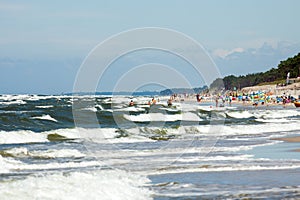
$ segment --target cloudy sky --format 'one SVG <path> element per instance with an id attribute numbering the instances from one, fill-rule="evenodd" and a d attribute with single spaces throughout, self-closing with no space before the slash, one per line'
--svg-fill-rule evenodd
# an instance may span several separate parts
<path id="1" fill-rule="evenodd" d="M 298 25 L 300 1 L 296 0 L 196 0 L 184 1 L 172 0 L 158 1 L 160 0 L 146 1 L 135 0 L 125 1 L 116 1 L 92 0 L 84 2 L 78 1 L 41 1 L 29 0 L 25 1 L 11 0 L 0 0 L 0 94 L 16 93 L 58 94 L 72 91 L 75 78 L 79 68 L 84 59 L 95 46 L 111 36 L 130 29 L 145 27 L 159 27 L 171 29 L 183 33 L 197 41 L 204 47 L 216 64 L 222 76 L 230 74 L 237 75 L 263 71 L 276 67 L 279 62 L 300 52 L 300 29 Z M 134 65 L 153 62 L 149 58 L 155 57 L 155 63 L 178 65 L 181 61 L 164 57 L 148 51 L 148 57 L 137 53 L 134 60 L 139 60 Z M 117 65 L 133 65 L 132 59 L 133 55 L 123 58 Z M 102 84 L 101 90 L 109 90 L 113 84 L 108 82 Z M 201 81 L 197 82 L 196 78 L 192 78 L 192 86 L 201 86 Z M 181 67 L 186 67 L 181 62 Z"/>

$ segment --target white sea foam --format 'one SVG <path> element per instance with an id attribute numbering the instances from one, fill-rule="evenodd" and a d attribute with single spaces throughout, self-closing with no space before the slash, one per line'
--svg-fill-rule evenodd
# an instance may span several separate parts
<path id="1" fill-rule="evenodd" d="M 31 95 L 25 98 L 27 101 L 35 101 L 48 99 L 53 98 L 57 98 L 57 96 L 53 97 L 55 96 L 41 96 L 35 95 Z"/>
<path id="2" fill-rule="evenodd" d="M 112 103 L 116 104 L 127 105 L 130 101 L 131 100 L 130 98 L 119 96 L 114 96 L 112 99 Z M 132 99 L 133 100 L 135 101 L 135 99 Z"/>
<path id="3" fill-rule="evenodd" d="M 195 104 L 178 103 L 177 103 L 173 103 L 174 106 L 176 106 L 176 108 L 185 112 L 189 112 L 198 110 L 199 108 L 199 106 Z"/>
<path id="4" fill-rule="evenodd" d="M 47 136 L 50 134 L 58 134 L 70 139 L 84 139 L 91 140 L 98 143 L 109 142 L 115 143 L 122 142 L 147 141 L 150 140 L 145 135 L 141 135 L 140 129 L 127 129 L 129 134 L 128 137 L 122 138 L 116 138 L 119 134 L 116 128 L 98 128 L 94 129 L 75 128 L 71 129 L 61 129 L 37 133 L 30 131 L 0 131 L 0 144 L 26 143 L 48 142 Z M 196 136 L 206 137 L 214 137 L 216 140 L 218 137 L 229 136 L 233 136 L 237 137 L 242 136 L 253 137 L 252 135 L 256 135 L 260 133 L 263 138 L 271 138 L 275 135 L 288 135 L 286 133 L 299 130 L 296 122 L 291 123 L 277 124 L 273 123 L 272 126 L 266 124 L 236 125 L 225 126 L 219 125 L 210 126 L 212 125 L 202 125 L 190 127 L 191 126 L 182 126 L 178 129 L 167 129 L 167 133 L 173 135 L 177 135 L 181 138 L 192 138 Z M 135 116 L 133 115 L 126 115 L 130 120 L 145 121 L 153 120 L 152 117 L 156 117 L 154 120 L 159 121 L 173 121 L 185 119 L 190 121 L 194 120 L 197 121 L 201 119 L 194 113 L 186 113 L 183 115 L 170 115 L 170 117 L 159 113 L 154 113 L 159 115 L 152 115 L 144 114 Z M 278 134 L 283 131 L 285 133 Z"/>
<path id="5" fill-rule="evenodd" d="M 0 155 L 0 174 L 7 173 L 9 173 L 10 169 L 11 169 L 20 164 L 22 164 L 22 162 L 16 160 L 11 158 L 5 158 Z M 0 186 L 1 188 L 1 183 Z"/>
<path id="6" fill-rule="evenodd" d="M 93 112 L 97 112 L 97 108 L 95 107 L 90 107 L 86 108 L 81 109 L 83 110 L 92 111 Z"/>
<path id="7" fill-rule="evenodd" d="M 22 100 L 14 100 L 10 101 L 0 102 L 0 105 L 11 105 L 15 104 L 19 105 L 26 104 L 26 102 Z"/>
<path id="8" fill-rule="evenodd" d="M 36 133 L 31 131 L 20 130 L 22 131 L 10 131 L 8 132 L 4 131 L 0 131 L 0 144 L 10 144 L 27 143 L 32 143 L 45 142 L 49 141 L 47 139 L 47 134 L 40 133 Z"/>
<path id="9" fill-rule="evenodd" d="M 52 131 L 49 131 L 41 133 L 41 134 L 46 135 L 53 134 L 57 134 L 65 137 L 69 139 L 84 139 L 91 140 L 95 142 L 109 142 L 106 140 L 115 138 L 118 135 L 117 130 L 118 129 L 112 128 L 93 128 L 89 129 L 81 128 L 73 128 L 69 129 L 60 129 Z"/>
<path id="10" fill-rule="evenodd" d="M 86 156 L 82 153 L 75 149 L 59 149 L 61 150 L 52 149 L 50 150 L 42 151 L 35 151 L 29 152 L 29 155 L 35 157 L 39 157 L 54 158 L 71 157 L 77 158 Z"/>
<path id="11" fill-rule="evenodd" d="M 116 131 L 117 131 L 117 129 L 111 128 L 92 129 L 85 129 L 79 128 L 73 130 L 73 134 L 76 133 L 75 138 L 81 138 L 93 141 L 94 142 L 102 143 L 105 142 L 110 142 L 107 140 L 115 138 L 118 134 Z M 65 132 L 64 134 L 64 129 L 63 128 L 61 134 L 59 131 L 58 133 L 69 138 L 72 137 L 68 131 L 67 135 Z"/>
<path id="12" fill-rule="evenodd" d="M 150 181 L 143 176 L 119 170 L 102 170 L 104 171 L 82 172 L 46 174 L 41 174 L 29 176 L 25 179 L 6 182 L 0 185 L 0 196 L 4 199 L 22 199 L 26 200 L 37 199 L 60 199 L 64 200 L 83 199 L 97 199 L 106 200 L 117 199 L 124 200 L 122 199 L 138 200 L 151 199 L 152 192 L 144 187 Z"/>
<path id="13" fill-rule="evenodd" d="M 24 147 L 18 147 L 20 148 L 15 148 L 4 150 L 2 151 L 8 154 L 13 155 L 15 157 L 24 157 L 28 156 L 29 152 L 28 154 L 28 149 Z"/>
<path id="14" fill-rule="evenodd" d="M 34 119 L 47 120 L 56 122 L 58 121 L 49 115 L 43 115 L 41 116 L 32 117 L 32 119 Z"/>
<path id="15" fill-rule="evenodd" d="M 270 110 L 271 111 L 266 111 L 263 113 L 262 114 L 265 119 L 280 119 L 289 117 L 300 116 L 300 112 L 297 110 L 286 110 L 282 111 Z"/>
<path id="16" fill-rule="evenodd" d="M 36 106 L 36 108 L 44 108 L 42 109 L 52 108 L 54 106 L 52 105 L 47 105 L 43 106 Z"/>
<path id="17" fill-rule="evenodd" d="M 85 167 L 101 167 L 101 166 L 105 165 L 105 163 L 98 161 L 75 162 L 55 162 L 38 164 L 30 163 L 26 163 L 16 160 L 13 158 L 6 158 L 0 157 L 1 163 L 5 163 L 0 168 L 3 174 L 4 173 L 8 173 L 24 171 L 31 170 L 48 170 L 69 169 L 77 169 Z"/>
<path id="18" fill-rule="evenodd" d="M 104 109 L 101 105 L 95 105 L 95 108 L 97 108 L 101 110 L 105 110 Z"/>
<path id="19" fill-rule="evenodd" d="M 255 116 L 248 111 L 241 111 L 243 112 L 237 111 L 234 112 L 230 111 L 232 112 L 227 112 L 227 115 L 233 118 L 237 118 L 239 119 L 246 118 L 250 118 Z"/>
<path id="20" fill-rule="evenodd" d="M 43 132 L 39 133 L 36 133 L 32 131 L 24 131 L 26 130 L 18 131 L 0 131 L 0 144 L 8 144 L 31 143 L 50 142 L 47 138 L 49 134 L 57 134 L 65 137 L 69 139 L 82 139 L 91 140 L 95 142 L 109 142 L 109 139 L 114 139 L 118 134 L 117 129 L 111 128 L 104 128 L 90 129 L 78 128 L 75 128 L 71 129 L 61 129 L 50 131 Z"/>
<path id="21" fill-rule="evenodd" d="M 31 95 L 1 95 L 0 98 L 0 100 L 7 101 L 22 100 L 28 99 L 30 96 Z"/>
<path id="22" fill-rule="evenodd" d="M 151 113 L 149 114 L 131 115 L 124 114 L 124 118 L 130 121 L 137 122 L 141 122 L 160 121 L 165 122 L 176 121 L 201 121 L 203 120 L 196 115 L 197 114 L 192 113 L 188 113 L 169 115 L 165 115 L 161 113 Z"/>
<path id="23" fill-rule="evenodd" d="M 72 157 L 83 157 L 86 155 L 82 153 L 75 149 L 57 149 L 41 150 L 37 150 L 29 151 L 27 148 L 23 147 L 18 147 L 20 148 L 15 148 L 4 150 L 4 152 L 11 155 L 15 157 L 34 157 L 49 158 L 53 158 Z"/>
<path id="24" fill-rule="evenodd" d="M 65 98 L 69 98 L 73 96 L 67 96 L 63 95 L 63 96 L 50 95 L 46 96 L 38 95 L 30 95 L 26 94 L 24 95 L 2 95 L 0 96 L 0 100 L 7 101 L 21 100 L 32 101 L 44 100 L 53 98 L 58 99 Z"/>
<path id="25" fill-rule="evenodd" d="M 235 152 L 249 150 L 260 146 L 264 146 L 265 144 L 261 145 L 240 146 L 236 147 L 208 147 L 202 146 L 204 147 L 174 148 L 167 148 L 151 150 L 151 151 L 146 150 L 142 151 L 138 150 L 134 151 L 135 150 L 122 150 L 115 148 L 110 149 L 109 151 L 103 150 L 95 151 L 93 156 L 97 157 L 101 159 L 105 158 L 105 163 L 110 165 L 117 164 L 119 160 L 122 164 L 128 157 L 130 158 L 131 156 L 136 158 L 138 157 L 142 158 L 147 157 L 156 157 L 150 162 L 160 162 L 167 163 L 167 162 L 171 163 L 175 161 L 184 162 L 195 162 L 218 161 L 252 161 L 252 155 L 230 155 Z M 209 153 L 224 153 L 224 156 L 205 156 Z M 197 156 L 190 157 L 186 157 L 182 156 L 184 154 L 197 154 Z M 129 159 L 126 161 L 129 163 L 134 163 Z M 137 163 L 137 159 L 133 161 Z M 112 160 L 110 163 L 110 158 Z M 143 160 L 141 158 L 141 163 Z"/>
<path id="26" fill-rule="evenodd" d="M 125 119 L 130 120 L 128 121 L 138 122 L 142 122 L 159 121 L 176 121 L 177 119 L 173 120 L 175 119 L 170 120 L 172 119 L 167 119 L 167 116 L 164 115 L 160 113 L 150 113 L 152 114 L 147 114 L 133 115 L 129 115 L 125 114 L 123 115 Z"/>
<path id="27" fill-rule="evenodd" d="M 189 112 L 185 113 L 180 114 L 182 115 L 182 121 L 204 121 L 200 118 L 199 118 L 197 114 Z"/>
<path id="28" fill-rule="evenodd" d="M 247 111 L 227 111 L 226 114 L 231 117 L 234 118 L 239 118 L 237 119 L 256 117 L 254 118 L 267 120 L 276 119 L 285 119 L 289 117 L 293 117 L 298 116 L 300 115 L 300 112 L 297 110 L 283 110 L 285 111 L 279 110 L 251 110 Z"/>
<path id="29" fill-rule="evenodd" d="M 113 111 L 118 111 L 133 112 L 138 112 L 145 111 L 145 109 L 138 107 L 127 107 L 125 108 L 116 109 Z"/>
<path id="30" fill-rule="evenodd" d="M 198 108 L 199 110 L 208 111 L 224 111 L 228 108 L 224 107 L 221 107 L 207 106 L 199 106 Z"/>
<path id="31" fill-rule="evenodd" d="M 178 169 L 175 168 L 177 167 L 168 168 L 164 169 L 164 170 L 148 172 L 148 173 L 152 175 L 165 174 L 187 173 L 202 172 L 214 172 L 235 171 L 249 171 L 270 170 L 278 170 L 291 169 L 295 169 L 300 168 L 300 164 L 295 164 L 287 165 L 289 164 L 283 165 L 266 166 L 256 165 L 252 165 L 234 164 L 229 165 L 231 166 L 224 165 L 226 166 L 222 165 L 218 166 L 219 165 L 209 166 L 205 165 L 203 166 L 199 165 L 198 167 L 194 166 L 190 168 L 188 167 L 182 168 L 184 167 L 178 167 Z"/>
<path id="32" fill-rule="evenodd" d="M 194 162 L 214 161 L 242 161 L 249 160 L 254 157 L 253 156 L 253 155 L 239 155 L 235 156 L 223 156 L 205 157 L 198 156 L 196 157 L 181 157 L 178 159 L 176 159 L 176 162 L 181 162 L 185 163 Z"/>
<path id="33" fill-rule="evenodd" d="M 231 147 L 218 147 L 214 146 L 210 147 L 202 146 L 204 147 L 194 147 L 184 148 L 186 147 L 178 148 L 167 148 L 157 149 L 149 151 L 145 150 L 146 151 L 131 151 L 133 150 L 128 151 L 124 150 L 123 152 L 118 149 L 110 149 L 109 153 L 108 151 L 103 152 L 101 151 L 97 153 L 101 158 L 105 157 L 106 158 L 122 158 L 130 156 L 135 156 L 135 157 L 139 156 L 143 157 L 148 156 L 158 156 L 167 162 L 169 158 L 170 162 L 172 162 L 176 159 L 175 155 L 179 155 L 178 156 L 179 161 L 188 161 L 186 162 L 195 161 L 217 161 L 228 160 L 232 161 L 239 160 L 250 160 L 253 155 L 247 155 L 225 156 L 213 156 L 215 157 L 206 156 L 204 157 L 199 155 L 195 157 L 191 158 L 184 158 L 180 156 L 183 154 L 198 154 L 205 155 L 209 153 L 216 153 L 216 152 L 228 154 L 229 153 L 233 153 L 241 151 L 245 151 L 250 150 L 254 148 L 263 146 L 272 145 L 279 142 L 275 141 L 271 143 L 267 143 L 256 145 L 247 145 Z M 154 159 L 158 162 L 158 157 Z M 116 160 L 113 161 L 116 162 Z"/>
<path id="34" fill-rule="evenodd" d="M 229 125 L 231 126 L 221 124 L 212 126 L 210 125 L 203 126 L 199 126 L 195 127 L 199 130 L 199 134 L 204 135 L 226 136 L 231 135 L 239 136 L 240 135 L 250 135 L 265 134 L 269 134 L 270 137 L 274 134 L 278 134 L 278 132 L 297 131 L 300 129 L 297 122 L 292 122 L 290 123 L 274 123 L 271 127 L 268 123 L 264 124 L 260 124 L 238 125 Z"/>
<path id="35" fill-rule="evenodd" d="M 123 105 L 114 105 L 114 108 L 117 109 L 125 108 L 127 106 Z"/>
<path id="36" fill-rule="evenodd" d="M 141 105 L 137 105 L 138 107 L 143 108 L 150 108 L 150 105 L 147 105 L 143 104 Z"/>

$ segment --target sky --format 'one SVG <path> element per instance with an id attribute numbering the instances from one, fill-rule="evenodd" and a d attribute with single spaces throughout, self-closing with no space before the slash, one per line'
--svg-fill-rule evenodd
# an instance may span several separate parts
<path id="1" fill-rule="evenodd" d="M 131 29 L 147 27 L 160 27 L 174 30 L 189 36 L 202 45 L 216 65 L 222 77 L 229 74 L 238 75 L 264 71 L 277 66 L 280 61 L 293 56 L 300 52 L 300 29 L 298 25 L 300 1 L 294 0 L 195 0 L 185 1 L 181 0 L 147 1 L 133 0 L 127 1 L 105 0 L 73 1 L 41 1 L 29 0 L 25 1 L 11 0 L 0 0 L 0 94 L 58 94 L 72 91 L 75 79 L 79 69 L 84 60 L 97 45 L 112 36 Z M 113 75 L 119 71 L 114 70 L 114 66 L 128 66 L 126 69 L 139 65 L 153 62 L 171 66 L 181 65 L 181 71 L 187 78 L 191 77 L 191 85 L 200 86 L 204 83 L 196 79 L 188 64 L 167 55 L 161 55 L 157 52 L 147 51 L 126 56 L 114 63 L 103 83 L 99 83 L 98 90 L 105 91 L 113 89 L 118 78 Z M 173 85 L 180 87 L 175 80 Z M 140 77 L 145 76 L 141 72 Z"/>

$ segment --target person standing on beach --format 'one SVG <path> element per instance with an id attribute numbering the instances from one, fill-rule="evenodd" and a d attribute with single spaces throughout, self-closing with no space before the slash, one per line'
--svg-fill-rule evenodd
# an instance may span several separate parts
<path id="1" fill-rule="evenodd" d="M 168 99 L 167 103 L 169 107 L 172 106 L 172 99 L 170 99 L 172 98 Z"/>
<path id="2" fill-rule="evenodd" d="M 233 105 L 232 104 L 232 93 L 230 93 L 229 96 L 229 106 Z"/>
<path id="3" fill-rule="evenodd" d="M 283 107 L 285 107 L 287 100 L 285 93 L 284 93 L 282 97 Z"/>
<path id="4" fill-rule="evenodd" d="M 221 98 L 222 100 L 222 104 L 224 108 L 225 104 L 226 100 L 224 96 L 222 96 Z"/>
<path id="5" fill-rule="evenodd" d="M 198 93 L 196 96 L 197 102 L 200 102 L 201 100 L 200 95 Z"/>
<path id="6" fill-rule="evenodd" d="M 218 94 L 215 99 L 216 107 L 218 107 L 218 102 L 219 98 Z"/>
<path id="7" fill-rule="evenodd" d="M 246 97 L 245 93 L 243 93 L 242 97 L 243 105 L 245 105 Z"/>

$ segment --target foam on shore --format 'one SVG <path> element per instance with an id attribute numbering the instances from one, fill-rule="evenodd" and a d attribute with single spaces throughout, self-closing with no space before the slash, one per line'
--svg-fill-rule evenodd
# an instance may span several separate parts
<path id="1" fill-rule="evenodd" d="M 16 180 L 7 182 L 1 183 L 0 188 L 0 196 L 6 199 L 22 199 L 26 200 L 33 199 L 62 199 L 66 200 L 77 199 L 100 199 L 104 200 L 117 199 L 127 199 L 138 200 L 151 199 L 151 191 L 143 186 L 150 181 L 146 177 L 119 170 L 98 170 L 100 171 L 88 172 L 79 172 L 63 173 L 63 172 L 52 174 L 39 174 L 30 176 L 25 179 Z"/>

